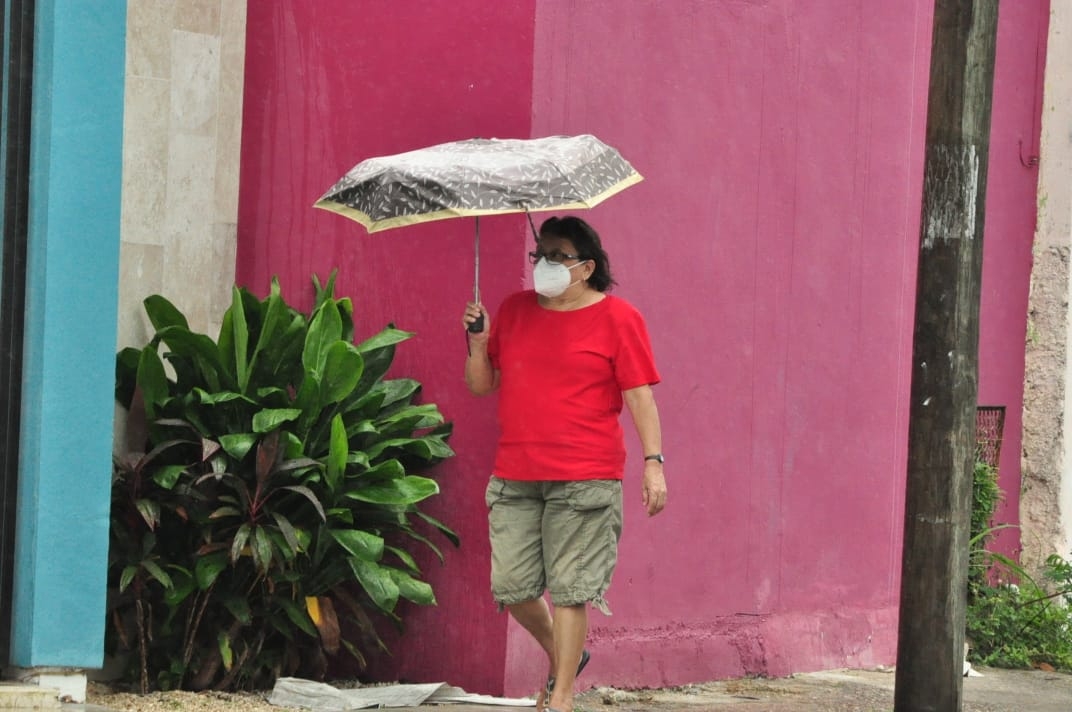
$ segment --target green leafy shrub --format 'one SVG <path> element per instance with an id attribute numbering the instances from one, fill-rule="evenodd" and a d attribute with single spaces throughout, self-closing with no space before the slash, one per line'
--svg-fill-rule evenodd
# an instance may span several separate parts
<path id="1" fill-rule="evenodd" d="M 141 689 L 268 687 L 281 673 L 322 677 L 332 656 L 346 650 L 363 669 L 369 651 L 385 648 L 370 614 L 380 614 L 399 626 L 398 599 L 426 605 L 436 601 L 411 552 L 413 542 L 442 554 L 428 535 L 438 531 L 457 546 L 457 537 L 448 527 L 420 510 L 419 504 L 440 491 L 428 468 L 454 454 L 446 442 L 451 430 L 435 405 L 415 403 L 421 384 L 409 378 L 385 379 L 397 345 L 412 335 L 390 326 L 361 344 L 353 345 L 352 304 L 333 297 L 334 275 L 324 288 L 315 278 L 316 302 L 308 316 L 287 306 L 275 281 L 264 301 L 237 287 L 217 340 L 191 331 L 184 316 L 161 295 L 143 301 L 156 334 L 143 349 L 123 349 L 117 356 L 117 401 L 129 407 L 126 451 L 116 455 L 113 477 L 109 574 L 109 650 L 132 652 L 131 676 L 139 676 Z"/>
<path id="2" fill-rule="evenodd" d="M 1072 671 L 1072 581 L 1069 577 L 1070 564 L 1057 554 L 1048 558 L 1044 573 L 1045 580 L 1054 590 L 1048 591 L 1028 577 L 1022 577 L 1019 584 L 1005 583 L 979 588 L 968 610 L 968 636 L 972 643 L 972 661 L 980 664 L 1006 668 L 1033 668 L 1045 663 L 1059 670 Z"/>
<path id="3" fill-rule="evenodd" d="M 968 590 L 966 620 L 967 636 L 971 643 L 969 658 L 973 663 L 1006 668 L 1030 668 L 1045 664 L 1057 669 L 1072 671 L 1072 564 L 1056 554 L 1049 557 L 1043 572 L 1043 584 L 1038 583 L 1015 560 L 987 549 L 986 545 L 998 530 L 1009 525 L 991 526 L 993 514 L 1003 495 L 998 484 L 998 473 L 996 467 L 980 461 L 975 465 L 971 521 Z"/>
<path id="4" fill-rule="evenodd" d="M 987 549 L 987 545 L 1000 528 L 1008 525 L 995 527 L 991 524 L 997 505 L 1003 500 L 1003 494 L 998 483 L 998 468 L 984 461 L 978 459 L 974 466 L 972 511 L 970 521 L 968 595 L 969 601 L 973 600 L 978 590 L 988 585 L 988 577 L 996 564 L 1009 565 L 1013 563 Z"/>

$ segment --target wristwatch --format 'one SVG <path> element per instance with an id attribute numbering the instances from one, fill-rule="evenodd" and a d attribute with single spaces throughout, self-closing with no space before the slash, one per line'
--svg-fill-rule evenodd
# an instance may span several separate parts
<path id="1" fill-rule="evenodd" d="M 658 454 L 653 454 L 645 456 L 644 461 L 656 461 L 660 463 L 660 464 L 664 463 L 665 459 L 662 453 L 656 453 Z"/>

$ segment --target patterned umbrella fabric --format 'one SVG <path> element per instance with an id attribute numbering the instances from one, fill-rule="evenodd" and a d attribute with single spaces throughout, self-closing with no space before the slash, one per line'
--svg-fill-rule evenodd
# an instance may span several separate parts
<path id="1" fill-rule="evenodd" d="M 643 179 L 617 151 L 589 134 L 528 139 L 476 139 L 447 143 L 392 156 L 371 158 L 359 163 L 315 203 L 315 207 L 337 212 L 362 224 L 370 233 L 400 226 L 455 217 L 522 212 L 589 208 Z"/>

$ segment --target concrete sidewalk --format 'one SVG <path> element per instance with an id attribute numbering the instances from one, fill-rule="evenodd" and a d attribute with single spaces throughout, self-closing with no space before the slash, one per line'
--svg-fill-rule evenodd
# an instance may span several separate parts
<path id="1" fill-rule="evenodd" d="M 577 700 L 576 712 L 806 712 L 890 712 L 893 708 L 895 674 L 890 670 L 838 670 L 772 679 L 741 679 L 690 685 L 673 689 L 629 691 L 601 688 L 585 691 Z M 964 712 L 1072 712 L 1072 675 L 1038 671 L 1005 670 L 982 668 L 980 677 L 964 677 Z M 0 710 L 27 709 L 47 709 L 65 712 L 110 712 L 104 708 L 91 705 L 59 704 L 57 700 L 29 699 L 0 694 Z M 395 708 L 399 712 L 429 712 L 434 709 L 449 712 L 532 712 L 534 707 L 499 707 L 466 704 L 460 705 Z M 17 700 L 34 706 L 13 706 Z"/>
<path id="2" fill-rule="evenodd" d="M 589 712 L 854 712 L 890 712 L 893 708 L 895 675 L 893 671 L 841 670 L 797 675 L 789 678 L 767 679 L 746 679 L 707 683 L 665 690 L 623 691 L 602 688 L 586 691 L 577 699 L 577 710 Z M 1072 675 L 1034 671 L 980 669 L 981 677 L 964 677 L 964 712 L 1072 712 Z M 473 705 L 455 705 L 449 707 L 450 712 L 532 712 L 533 708 L 493 707 Z M 428 712 L 431 707 L 400 708 L 398 712 Z"/>

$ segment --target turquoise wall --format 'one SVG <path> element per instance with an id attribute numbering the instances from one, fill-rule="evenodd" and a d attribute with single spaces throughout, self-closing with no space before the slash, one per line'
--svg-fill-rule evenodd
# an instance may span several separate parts
<path id="1" fill-rule="evenodd" d="M 18 517 L 11 665 L 18 667 L 55 666 L 91 668 L 102 665 L 105 609 L 118 281 L 126 6 L 122 0 L 40 0 L 36 3 L 30 207 Z"/>

